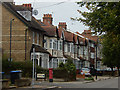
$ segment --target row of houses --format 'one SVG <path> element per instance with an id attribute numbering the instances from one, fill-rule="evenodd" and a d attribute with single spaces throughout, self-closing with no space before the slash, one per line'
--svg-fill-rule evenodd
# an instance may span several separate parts
<path id="1" fill-rule="evenodd" d="M 33 48 L 35 48 L 35 58 L 37 62 L 37 66 L 38 65 L 44 68 L 57 68 L 60 62 L 66 63 L 67 62 L 67 58 L 72 58 L 75 65 L 78 70 L 82 68 L 83 67 L 96 67 L 96 62 L 98 68 L 102 68 L 101 56 L 100 51 L 101 45 L 99 42 L 98 36 L 93 36 L 91 30 L 84 30 L 81 34 L 78 32 L 73 32 L 67 29 L 67 25 L 66 22 L 59 22 L 58 26 L 54 26 L 53 23 L 53 19 L 51 14 L 44 14 L 43 17 L 43 21 L 39 20 L 32 16 L 32 9 L 31 4 L 15 5 L 12 1 L 11 3 L 5 2 L 3 3 L 2 4 L 2 51 L 9 59 L 10 55 L 10 25 L 12 22 L 12 29 L 11 48 L 11 56 L 14 61 L 34 60 L 33 59 Z"/>

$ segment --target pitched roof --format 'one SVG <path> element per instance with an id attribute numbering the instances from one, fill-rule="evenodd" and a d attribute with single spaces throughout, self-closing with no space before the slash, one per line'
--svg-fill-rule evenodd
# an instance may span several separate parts
<path id="1" fill-rule="evenodd" d="M 27 26 L 31 29 L 33 30 L 42 31 L 44 32 L 43 28 L 41 28 L 41 26 L 37 23 L 33 17 L 30 18 L 32 18 L 31 21 L 28 21 L 18 13 L 17 14 L 16 7 L 14 4 L 7 2 L 3 2 L 5 3 L 2 3 L 5 8 L 6 8 L 12 13 L 19 19 Z M 24 6 L 24 8 L 25 8 L 25 7 Z"/>
<path id="2" fill-rule="evenodd" d="M 30 52 L 33 52 L 33 48 L 35 48 L 35 52 L 47 53 L 50 54 L 46 49 L 40 46 L 33 44 L 32 45 Z"/>
<path id="3" fill-rule="evenodd" d="M 73 42 L 73 33 L 72 33 L 68 31 L 64 31 L 65 40 L 69 42 Z"/>
<path id="4" fill-rule="evenodd" d="M 78 37 L 78 36 L 74 34 L 74 42 L 77 43 Z"/>
<path id="5" fill-rule="evenodd" d="M 42 26 L 42 28 L 46 31 L 45 35 L 52 37 L 56 37 L 57 35 L 57 27 L 55 26 Z"/>
<path id="6" fill-rule="evenodd" d="M 97 42 L 98 36 L 93 36 L 89 35 L 85 34 L 87 35 L 82 34 L 83 36 L 95 42 Z"/>
<path id="7" fill-rule="evenodd" d="M 32 11 L 32 7 L 25 7 L 22 5 L 13 5 L 14 9 L 17 11 L 26 11 L 27 10 Z"/>

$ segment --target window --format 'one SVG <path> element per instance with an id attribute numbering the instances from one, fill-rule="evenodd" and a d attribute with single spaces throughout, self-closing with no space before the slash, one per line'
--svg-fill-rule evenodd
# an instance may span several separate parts
<path id="1" fill-rule="evenodd" d="M 35 33 L 33 31 L 33 43 L 35 43 Z"/>
<path id="2" fill-rule="evenodd" d="M 37 44 L 39 44 L 39 33 L 37 33 Z"/>
<path id="3" fill-rule="evenodd" d="M 93 53 L 91 53 L 91 58 L 93 59 L 95 54 Z"/>
<path id="4" fill-rule="evenodd" d="M 75 44 L 75 53 L 77 53 L 77 46 Z"/>
<path id="5" fill-rule="evenodd" d="M 57 68 L 58 66 L 58 62 L 57 58 L 53 58 L 53 68 Z"/>
<path id="6" fill-rule="evenodd" d="M 68 43 L 68 52 L 70 52 L 70 43 Z"/>
<path id="7" fill-rule="evenodd" d="M 81 55 L 83 55 L 83 45 L 82 47 L 81 45 L 80 50 Z"/>
<path id="8" fill-rule="evenodd" d="M 64 51 L 67 52 L 67 44 L 65 42 L 64 47 Z"/>
<path id="9" fill-rule="evenodd" d="M 46 43 L 45 41 L 45 48 L 47 48 L 47 39 L 45 39 Z"/>
<path id="10" fill-rule="evenodd" d="M 91 47 L 94 47 L 94 45 L 95 44 L 91 43 Z"/>
<path id="11" fill-rule="evenodd" d="M 84 47 L 84 55 L 87 55 L 87 47 Z"/>
<path id="12" fill-rule="evenodd" d="M 52 50 L 52 39 L 50 39 L 50 47 Z"/>
<path id="13" fill-rule="evenodd" d="M 71 52 L 74 53 L 74 45 L 72 43 L 71 48 Z"/>
<path id="14" fill-rule="evenodd" d="M 53 49 L 55 49 L 56 51 L 57 47 L 57 42 L 58 41 L 54 40 L 53 45 Z"/>
<path id="15" fill-rule="evenodd" d="M 62 48 L 62 41 L 60 41 L 59 44 L 59 50 L 62 50 L 63 46 Z"/>

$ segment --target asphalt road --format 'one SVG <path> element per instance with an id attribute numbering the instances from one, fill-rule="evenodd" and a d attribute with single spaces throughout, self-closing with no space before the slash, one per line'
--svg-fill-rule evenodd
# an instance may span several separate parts
<path id="1" fill-rule="evenodd" d="M 61 88 L 118 88 L 118 77 L 115 77 L 115 78 L 104 80 L 94 82 L 88 83 L 84 83 L 79 81 L 73 82 L 60 82 L 46 83 L 42 83 L 39 85 L 46 85 L 53 86 L 57 86 Z"/>

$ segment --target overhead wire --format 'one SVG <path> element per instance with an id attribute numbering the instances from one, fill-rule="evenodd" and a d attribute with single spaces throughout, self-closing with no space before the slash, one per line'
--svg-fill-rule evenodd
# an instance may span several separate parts
<path id="1" fill-rule="evenodd" d="M 41 8 L 52 7 L 50 6 L 55 6 L 65 3 L 67 1 L 63 1 L 63 2 L 56 3 L 54 4 L 41 7 L 36 7 L 35 9 Z"/>

